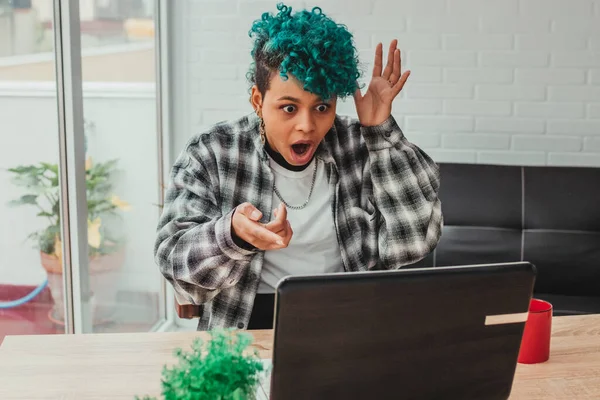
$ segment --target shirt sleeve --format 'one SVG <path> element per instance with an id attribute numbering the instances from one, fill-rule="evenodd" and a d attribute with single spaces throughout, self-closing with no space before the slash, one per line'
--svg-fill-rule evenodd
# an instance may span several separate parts
<path id="1" fill-rule="evenodd" d="M 417 262 L 426 256 L 436 247 L 440 237 L 443 224 L 441 205 L 438 195 L 440 184 L 439 168 L 433 160 L 418 147 L 407 140 L 392 115 L 379 126 L 366 127 L 358 125 L 368 151 L 368 158 L 362 178 L 368 180 L 372 190 L 368 191 L 370 198 L 361 200 L 362 204 L 370 204 L 375 208 L 378 236 L 377 242 L 380 266 L 384 268 L 393 268 Z"/>
<path id="2" fill-rule="evenodd" d="M 154 250 L 155 260 L 162 274 L 172 285 L 180 304 L 202 304 L 210 300 L 222 290 L 234 286 L 242 277 L 253 256 L 257 252 L 238 246 L 232 236 L 231 221 L 234 210 L 223 214 L 212 189 L 211 176 L 217 176 L 216 171 L 211 172 L 198 161 L 184 152 L 177 161 L 171 173 L 169 186 L 166 192 L 164 208 L 158 224 Z"/>

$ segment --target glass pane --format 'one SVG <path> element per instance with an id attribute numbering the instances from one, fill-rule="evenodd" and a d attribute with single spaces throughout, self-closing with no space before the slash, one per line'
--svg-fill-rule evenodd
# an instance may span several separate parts
<path id="1" fill-rule="evenodd" d="M 58 164 L 59 156 L 57 102 L 52 22 L 53 16 L 52 1 L 16 1 L 0 0 L 0 118 L 2 130 L 0 150 L 0 223 L 3 227 L 0 231 L 0 343 L 7 334 L 44 334 L 65 332 L 63 282 L 60 256 L 62 252 L 60 236 L 58 194 Z"/>
<path id="2" fill-rule="evenodd" d="M 154 0 L 80 0 L 80 5 L 84 114 L 86 141 L 86 166 L 88 213 L 89 282 L 92 296 L 91 307 L 92 332 L 148 331 L 163 318 L 162 279 L 153 260 L 153 246 L 159 210 L 159 195 L 156 102 L 155 88 L 156 76 L 154 56 Z"/>

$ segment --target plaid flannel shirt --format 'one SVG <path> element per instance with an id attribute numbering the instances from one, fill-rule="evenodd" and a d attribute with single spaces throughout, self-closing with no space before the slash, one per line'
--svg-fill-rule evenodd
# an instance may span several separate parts
<path id="1" fill-rule="evenodd" d="M 173 166 L 155 242 L 155 259 L 161 272 L 174 288 L 179 303 L 204 305 L 198 327 L 199 331 L 219 327 L 247 328 L 260 278 L 265 252 L 242 249 L 232 240 L 231 221 L 235 206 L 248 201 L 263 212 L 263 223 L 271 220 L 273 184 L 274 177 L 259 135 L 259 119 L 254 113 L 235 121 L 219 123 L 207 131 L 191 138 Z M 443 220 L 438 192 L 440 183 L 438 166 L 420 149 L 408 141 L 392 116 L 382 124 L 374 127 L 363 127 L 357 120 L 337 115 L 334 124 L 319 146 L 315 156 L 323 160 L 331 190 L 332 213 L 345 271 L 359 271 L 396 268 L 417 262 L 434 249 L 440 237 Z"/>

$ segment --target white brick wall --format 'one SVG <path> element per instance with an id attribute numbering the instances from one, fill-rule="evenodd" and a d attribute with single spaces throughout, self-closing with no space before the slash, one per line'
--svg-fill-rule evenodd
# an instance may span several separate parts
<path id="1" fill-rule="evenodd" d="M 413 72 L 404 92 L 394 105 L 394 113 L 410 139 L 425 149 L 438 162 L 454 162 L 545 165 L 575 165 L 600 166 L 600 0 L 343 0 L 295 1 L 287 2 L 293 6 L 321 6 L 325 12 L 348 26 L 355 36 L 367 82 L 372 63 L 374 47 L 381 40 L 386 46 L 392 38 L 398 38 L 403 52 L 403 62 Z M 261 12 L 275 10 L 276 1 L 248 0 L 184 0 L 177 4 L 172 40 L 179 46 L 173 61 L 177 66 L 174 100 L 174 107 L 185 120 L 174 141 L 175 151 L 179 150 L 189 135 L 215 122 L 250 112 L 245 75 L 250 59 L 247 32 L 253 19 L 260 17 Z M 352 100 L 339 103 L 338 113 L 355 114 Z"/>

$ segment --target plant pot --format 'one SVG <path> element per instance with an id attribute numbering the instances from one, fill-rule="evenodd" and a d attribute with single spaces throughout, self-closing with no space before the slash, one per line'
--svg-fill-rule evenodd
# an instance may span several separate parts
<path id="1" fill-rule="evenodd" d="M 112 254 L 89 258 L 89 277 L 92 318 L 94 326 L 112 321 L 113 314 L 117 307 L 117 287 L 118 273 L 124 262 L 124 250 Z M 56 256 L 41 252 L 40 251 L 41 263 L 47 273 L 48 279 L 48 284 L 54 303 L 54 305 L 49 314 L 49 318 L 54 322 L 58 324 L 64 325 L 65 321 L 64 314 L 64 293 L 62 260 Z"/>

